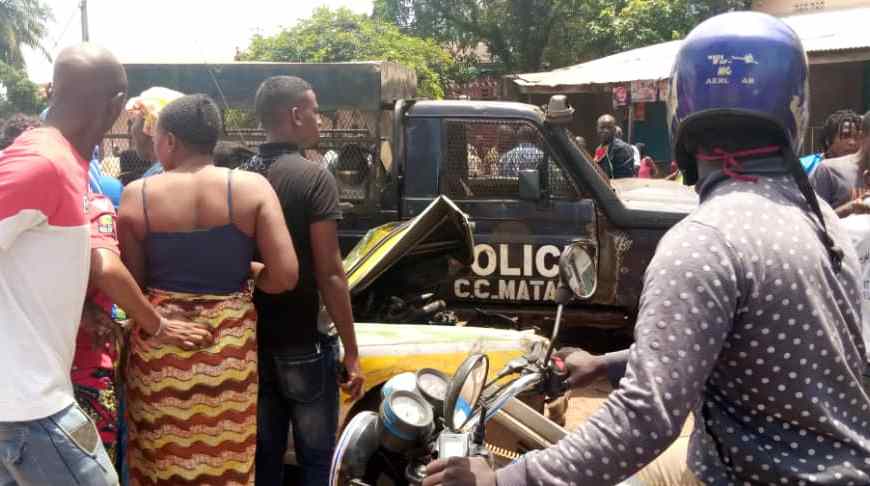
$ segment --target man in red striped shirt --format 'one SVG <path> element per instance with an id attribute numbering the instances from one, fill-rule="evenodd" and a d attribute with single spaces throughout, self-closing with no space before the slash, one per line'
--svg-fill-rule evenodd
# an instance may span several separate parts
<path id="1" fill-rule="evenodd" d="M 116 485 L 118 480 L 94 426 L 75 403 L 70 376 L 78 326 L 89 275 L 90 255 L 89 225 L 86 215 L 88 187 L 88 157 L 122 111 L 126 98 L 127 79 L 123 68 L 109 51 L 87 44 L 63 50 L 55 62 L 52 104 L 45 126 L 25 132 L 0 157 L 0 318 L 4 336 L 0 348 L 0 414 L 0 453 L 11 459 L 0 463 L 0 484 L 38 485 L 60 484 Z"/>

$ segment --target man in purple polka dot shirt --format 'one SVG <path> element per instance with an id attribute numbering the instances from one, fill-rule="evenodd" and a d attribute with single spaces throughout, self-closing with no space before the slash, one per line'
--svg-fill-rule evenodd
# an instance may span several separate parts
<path id="1" fill-rule="evenodd" d="M 686 183 L 696 185 L 701 205 L 664 237 L 646 271 L 634 339 L 619 386 L 593 416 L 554 447 L 531 453 L 496 473 L 481 459 L 453 459 L 430 464 L 425 485 L 547 485 L 618 484 L 652 461 L 675 440 L 690 412 L 695 416 L 695 428 L 689 446 L 689 466 L 700 485 L 870 485 L 870 400 L 861 379 L 867 364 L 861 329 L 859 266 L 853 247 L 833 210 L 816 197 L 795 154 L 806 128 L 809 90 L 806 55 L 795 33 L 778 19 L 751 11 L 717 16 L 701 24 L 684 40 L 672 73 L 669 106 L 675 154 Z"/>

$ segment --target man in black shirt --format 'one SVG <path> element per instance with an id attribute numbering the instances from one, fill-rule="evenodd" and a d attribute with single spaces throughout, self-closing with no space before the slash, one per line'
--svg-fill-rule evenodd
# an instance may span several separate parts
<path id="1" fill-rule="evenodd" d="M 625 142 L 616 136 L 618 128 L 615 118 L 611 115 L 605 114 L 600 117 L 597 123 L 597 129 L 601 144 L 596 150 L 595 157 L 595 162 L 599 163 L 607 175 L 612 179 L 634 177 L 634 154 L 632 148 Z"/>
<path id="2" fill-rule="evenodd" d="M 320 122 L 316 96 L 308 82 L 296 77 L 278 76 L 263 81 L 256 95 L 256 113 L 267 134 L 267 142 L 259 147 L 259 153 L 241 168 L 265 174 L 277 192 L 300 264 L 299 283 L 293 291 L 279 295 L 255 293 L 255 303 L 258 311 L 259 387 L 256 481 L 258 485 L 283 485 L 283 459 L 287 444 L 289 423 L 293 425 L 296 458 L 302 467 L 302 484 L 327 484 L 332 453 L 336 439 L 339 402 L 337 364 L 339 346 L 335 337 L 322 334 L 317 328 L 321 294 L 344 347 L 348 380 L 341 385 L 355 400 L 361 397 L 363 388 L 350 299 L 337 236 L 337 222 L 341 217 L 337 187 L 333 176 L 320 165 L 304 158 L 300 150 L 318 143 Z"/>

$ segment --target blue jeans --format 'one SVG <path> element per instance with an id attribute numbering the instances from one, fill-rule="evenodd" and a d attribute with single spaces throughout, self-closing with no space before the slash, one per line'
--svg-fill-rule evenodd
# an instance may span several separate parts
<path id="1" fill-rule="evenodd" d="M 118 478 L 93 423 L 78 405 L 74 404 L 49 417 L 26 422 L 0 422 L 0 486 L 19 485 L 23 486 L 64 485 L 99 486 L 118 486 Z"/>
<path id="2" fill-rule="evenodd" d="M 283 486 L 284 458 L 288 442 L 288 429 L 292 422 L 296 457 L 302 471 L 302 485 L 323 486 L 328 484 L 329 470 L 336 439 L 339 404 L 339 392 L 337 372 L 338 346 L 337 339 L 324 337 L 314 349 L 294 353 L 259 351 L 259 366 L 258 424 L 256 458 L 256 486 Z"/>
<path id="3" fill-rule="evenodd" d="M 116 457 L 114 458 L 116 470 L 120 477 L 120 486 L 126 486 L 129 484 L 129 468 L 126 459 L 128 436 L 128 430 L 126 419 L 126 391 L 123 381 L 116 384 L 116 394 L 118 401 L 118 430 L 116 450 Z"/>

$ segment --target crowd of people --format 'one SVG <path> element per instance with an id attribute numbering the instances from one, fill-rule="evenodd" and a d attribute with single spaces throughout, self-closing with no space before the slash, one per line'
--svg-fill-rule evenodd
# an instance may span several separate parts
<path id="1" fill-rule="evenodd" d="M 624 141 L 622 130 L 613 115 L 605 114 L 598 119 L 597 130 L 600 143 L 593 154 L 588 153 L 585 140 L 582 136 L 575 139 L 582 152 L 610 179 L 628 178 L 632 177 L 643 178 L 663 178 L 669 180 L 682 181 L 682 176 L 676 161 L 672 161 L 666 174 L 662 175 L 656 163 L 647 151 L 646 144 L 641 142 L 632 145 Z M 811 176 L 825 159 L 834 159 L 857 153 L 861 148 L 866 116 L 863 117 L 851 109 L 843 109 L 834 112 L 826 120 L 821 132 L 821 152 L 809 154 L 800 159 L 806 173 Z"/>
<path id="2" fill-rule="evenodd" d="M 206 95 L 150 90 L 128 102 L 125 70 L 109 51 L 86 44 L 66 49 L 56 58 L 50 107 L 40 119 L 15 117 L 3 124 L 0 158 L 0 322 L 6 323 L 0 362 L 5 368 L 0 396 L 0 484 L 245 484 L 282 485 L 290 424 L 304 485 L 326 485 L 336 436 L 340 386 L 355 400 L 364 391 L 350 299 L 337 239 L 340 210 L 337 185 L 325 164 L 307 160 L 301 152 L 320 140 L 317 95 L 306 81 L 285 75 L 266 79 L 256 92 L 254 108 L 268 139 L 254 155 L 237 147 L 227 151 L 232 169 L 215 164 L 223 124 L 217 104 Z M 562 350 L 572 387 L 606 375 L 616 387 L 601 410 L 556 446 L 529 454 L 497 472 L 482 458 L 454 458 L 430 463 L 424 485 L 569 485 L 589 479 L 612 485 L 634 474 L 671 445 L 690 412 L 698 418 L 686 459 L 696 484 L 870 484 L 870 396 L 867 389 L 870 252 L 870 116 L 837 111 L 826 124 L 823 154 L 798 160 L 809 103 L 806 56 L 796 36 L 777 19 L 754 13 L 731 13 L 701 23 L 682 44 L 673 72 L 673 138 L 678 175 L 699 192 L 700 206 L 666 234 L 646 270 L 632 348 L 598 357 L 579 350 Z M 136 156 L 151 163 L 146 176 L 134 178 L 118 193 L 93 152 L 124 109 L 130 112 Z M 592 158 L 610 178 L 657 175 L 643 148 L 625 144 L 613 116 L 598 119 L 600 143 Z M 544 157 L 531 132 L 499 127 L 514 144 L 487 149 L 461 143 L 494 176 L 513 176 Z M 760 98 L 755 87 L 704 84 L 711 38 L 725 54 L 763 53 L 782 65 L 746 63 L 741 74 L 778 89 Z"/>
<path id="3" fill-rule="evenodd" d="M 341 217 L 335 181 L 321 164 L 303 160 L 299 152 L 319 140 L 319 117 L 315 91 L 303 80 L 290 77 L 267 78 L 257 92 L 257 114 L 269 138 L 256 155 L 241 146 L 221 146 L 222 123 L 219 108 L 209 97 L 152 89 L 127 102 L 125 70 L 108 51 L 88 44 L 64 50 L 56 60 L 50 107 L 40 118 L 17 116 L 3 122 L 0 160 L 0 319 L 12 327 L 0 358 L 10 371 L 2 380 L 6 393 L 0 401 L 0 446 L 17 458 L 0 466 L 2 484 L 255 484 L 283 485 L 284 458 L 291 422 L 304 484 L 326 484 L 337 426 L 340 385 L 354 398 L 360 398 L 363 386 L 348 290 L 337 239 L 337 222 Z M 147 169 L 125 181 L 123 151 L 101 159 L 94 150 L 125 108 L 131 116 L 135 155 Z M 320 324 L 321 298 L 333 325 Z M 112 158 L 121 160 L 119 173 L 110 176 Z M 27 448 L 17 437 L 28 433 Z"/>

